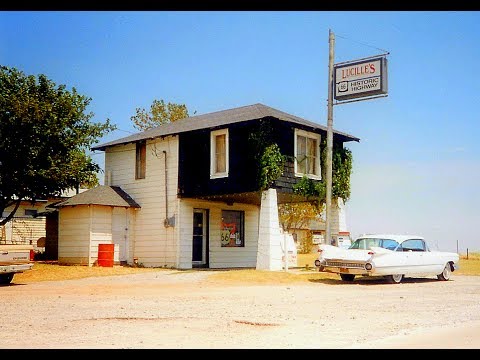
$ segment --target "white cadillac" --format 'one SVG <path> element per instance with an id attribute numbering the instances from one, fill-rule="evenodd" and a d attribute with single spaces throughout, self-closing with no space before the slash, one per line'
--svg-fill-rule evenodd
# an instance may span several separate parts
<path id="1" fill-rule="evenodd" d="M 451 273 L 459 268 L 459 255 L 453 252 L 431 251 L 422 236 L 382 234 L 371 234 L 358 237 L 348 249 L 324 244 L 319 245 L 319 257 L 314 263 L 321 271 L 339 274 L 342 280 L 350 282 L 354 280 L 356 276 L 384 276 L 389 283 L 400 283 L 404 277 L 424 277 L 435 276 L 440 280 L 446 281 L 450 279 Z"/>

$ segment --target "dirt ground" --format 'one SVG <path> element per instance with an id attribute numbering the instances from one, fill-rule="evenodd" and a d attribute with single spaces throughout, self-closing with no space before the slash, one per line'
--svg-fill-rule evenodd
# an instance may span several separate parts
<path id="1" fill-rule="evenodd" d="M 450 281 L 445 282 L 434 279 L 406 279 L 400 284 L 387 284 L 381 280 L 357 280 L 352 283 L 330 280 L 282 285 L 228 285 L 212 280 L 213 271 L 197 271 L 191 272 L 170 270 L 121 276 L 88 278 L 79 280 L 53 281 L 25 284 L 15 283 L 0 288 L 2 311 L 0 318 L 0 348 L 5 349 L 277 349 L 337 349 L 358 348 L 381 349 L 387 348 L 464 349 L 480 348 L 480 277 L 453 275 Z"/>

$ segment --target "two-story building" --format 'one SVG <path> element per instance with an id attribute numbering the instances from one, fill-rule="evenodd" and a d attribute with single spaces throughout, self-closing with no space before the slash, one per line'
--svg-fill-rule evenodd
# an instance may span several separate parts
<path id="1" fill-rule="evenodd" d="M 189 117 L 93 147 L 93 151 L 105 151 L 105 184 L 73 197 L 59 205 L 59 243 L 58 254 L 60 263 L 79 263 L 92 266 L 96 260 L 96 251 L 99 243 L 115 243 L 119 249 L 119 261 L 130 264 L 137 263 L 147 267 L 163 267 L 185 269 L 198 267 L 215 268 L 235 268 L 282 269 L 280 249 L 281 232 L 278 220 L 278 203 L 299 200 L 291 187 L 305 175 L 316 181 L 321 181 L 321 152 L 328 128 L 318 124 L 261 104 L 242 107 Z M 261 191 L 258 180 L 259 164 L 256 149 L 260 135 L 268 134 L 269 139 L 278 145 L 282 154 L 287 155 L 287 161 L 283 173 L 267 191 Z M 335 130 L 332 138 L 336 147 L 359 138 Z"/>

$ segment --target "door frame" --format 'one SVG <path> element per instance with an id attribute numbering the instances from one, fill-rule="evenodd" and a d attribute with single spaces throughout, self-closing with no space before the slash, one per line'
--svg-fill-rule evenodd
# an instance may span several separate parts
<path id="1" fill-rule="evenodd" d="M 129 240 L 128 236 L 129 228 L 129 208 L 113 207 L 112 210 L 112 242 L 116 245 L 118 245 L 119 253 L 118 255 L 119 257 L 118 261 L 122 264 L 127 263 L 129 254 Z"/>
<path id="2" fill-rule="evenodd" d="M 193 261 L 193 223 L 192 226 L 192 268 L 209 268 L 209 250 L 208 252 L 209 246 L 209 209 L 199 208 L 193 208 L 192 219 L 195 213 L 203 213 L 203 219 L 202 226 L 203 230 L 202 237 L 202 261 Z"/>

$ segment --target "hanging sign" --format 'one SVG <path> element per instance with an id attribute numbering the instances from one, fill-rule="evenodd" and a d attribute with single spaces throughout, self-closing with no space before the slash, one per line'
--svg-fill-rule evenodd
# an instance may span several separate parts
<path id="1" fill-rule="evenodd" d="M 334 98 L 339 101 L 363 97 L 368 97 L 376 95 L 387 94 L 387 60 L 385 56 L 370 58 L 366 60 L 360 60 L 342 63 L 334 65 Z"/>

